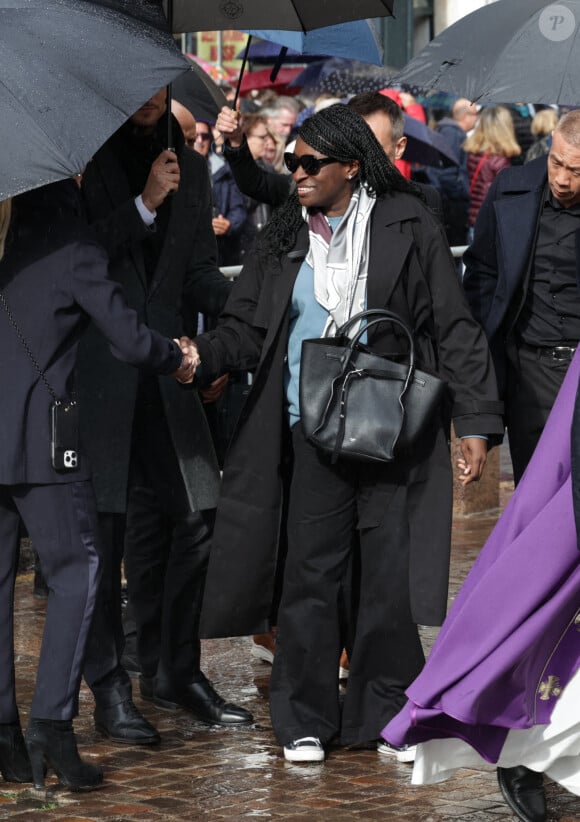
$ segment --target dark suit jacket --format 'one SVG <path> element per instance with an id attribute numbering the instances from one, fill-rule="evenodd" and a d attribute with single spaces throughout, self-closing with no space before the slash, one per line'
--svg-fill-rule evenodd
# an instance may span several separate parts
<path id="1" fill-rule="evenodd" d="M 215 236 L 211 224 L 211 191 L 207 165 L 203 157 L 185 146 L 179 154 L 181 181 L 179 189 L 170 199 L 170 213 L 162 242 L 160 255 L 150 283 L 146 275 L 143 241 L 152 229 L 146 227 L 136 208 L 126 175 L 110 145 L 106 144 L 97 153 L 87 168 L 83 182 L 83 191 L 89 219 L 110 256 L 110 273 L 122 286 L 129 303 L 150 326 L 172 337 L 194 333 L 197 312 L 218 316 L 232 286 L 217 269 Z M 99 511 L 120 512 L 125 511 L 133 419 L 137 389 L 137 374 L 111 357 L 102 335 L 93 327 L 87 333 L 79 353 L 79 387 L 82 404 L 81 429 L 93 466 Z M 215 508 L 219 489 L 219 470 L 205 414 L 195 388 L 161 381 L 160 388 L 166 417 L 191 506 L 195 510 Z"/>
<path id="2" fill-rule="evenodd" d="M 74 374 L 79 341 L 91 318 L 102 334 L 104 345 L 124 362 L 123 367 L 136 372 L 128 364 L 142 366 L 160 373 L 171 373 L 179 367 L 183 355 L 171 340 L 146 328 L 128 307 L 119 285 L 107 277 L 107 255 L 79 217 L 80 203 L 76 184 L 68 179 L 14 199 L 14 218 L 15 234 L 0 265 L 0 287 L 19 328 L 47 381 L 59 399 L 69 399 L 75 390 Z M 51 461 L 50 408 L 53 398 L 25 350 L 5 310 L 0 307 L 0 402 L 2 423 L 0 427 L 0 483 L 60 483 L 87 479 L 90 475 L 88 462 L 81 453 L 79 470 L 61 473 L 54 470 Z"/>
<path id="3" fill-rule="evenodd" d="M 534 250 L 536 231 L 541 210 L 543 193 L 547 180 L 547 157 L 542 157 L 527 164 L 506 169 L 498 174 L 480 210 L 476 223 L 474 241 L 464 256 L 465 265 L 464 286 L 468 301 L 475 317 L 483 327 L 490 343 L 499 383 L 502 390 L 505 377 L 506 361 L 506 336 L 515 300 L 520 299 L 522 286 L 525 280 Z M 580 255 L 576 255 L 577 275 L 580 283 Z"/>

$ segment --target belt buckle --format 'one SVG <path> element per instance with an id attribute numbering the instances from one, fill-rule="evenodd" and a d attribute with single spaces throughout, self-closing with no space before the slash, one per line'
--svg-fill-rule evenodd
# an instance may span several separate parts
<path id="1" fill-rule="evenodd" d="M 555 346 L 552 350 L 552 360 L 562 361 L 567 359 L 571 360 L 576 350 L 576 347 L 566 346 Z"/>

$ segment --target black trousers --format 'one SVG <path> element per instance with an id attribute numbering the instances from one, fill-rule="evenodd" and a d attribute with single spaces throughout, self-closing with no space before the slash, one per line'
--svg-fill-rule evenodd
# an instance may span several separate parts
<path id="1" fill-rule="evenodd" d="M 182 475 L 158 394 L 153 387 L 140 407 L 135 421 L 128 496 L 125 541 L 125 569 L 129 598 L 136 624 L 138 657 L 142 673 L 177 688 L 200 677 L 200 655 L 199 624 L 215 511 L 191 511 Z"/>
<path id="2" fill-rule="evenodd" d="M 506 385 L 505 412 L 515 485 L 519 482 L 530 460 L 541 435 L 569 366 L 569 360 L 556 360 L 524 345 L 520 345 L 510 351 Z"/>
<path id="3" fill-rule="evenodd" d="M 424 658 L 416 626 L 412 620 L 409 599 L 409 534 L 404 471 L 394 466 L 375 466 L 346 462 L 334 465 L 305 441 L 299 423 L 293 427 L 294 467 L 289 502 L 288 527 L 288 551 L 278 622 L 277 648 L 270 685 L 270 708 L 274 731 L 280 744 L 305 736 L 318 736 L 324 744 L 339 734 L 343 744 L 354 745 L 378 739 L 382 729 L 406 702 L 404 692 L 423 667 Z M 338 666 L 346 635 L 344 596 L 344 582 L 352 559 L 359 572 L 353 575 L 353 597 L 356 601 L 348 686 L 342 709 L 339 703 Z M 360 529 L 356 539 L 357 522 L 368 504 L 378 483 L 385 494 L 384 518 L 378 527 Z"/>
<path id="4" fill-rule="evenodd" d="M 122 623 L 121 594 L 121 571 L 125 530 L 125 516 L 113 513 L 99 512 L 98 518 L 102 549 L 102 576 L 94 612 L 92 625 L 88 642 L 83 675 L 97 702 L 103 706 L 117 704 L 132 696 L 131 680 L 120 662 L 124 649 L 124 635 Z"/>
<path id="5" fill-rule="evenodd" d="M 78 696 L 84 657 L 100 576 L 100 552 L 96 507 L 92 485 L 86 481 L 49 485 L 28 485 L 0 486 L 0 723 L 12 722 L 18 718 L 14 685 L 13 613 L 15 580 L 17 569 L 20 517 L 23 521 L 40 559 L 42 570 L 49 588 L 45 625 L 30 716 L 35 718 L 67 720 L 78 714 Z"/>

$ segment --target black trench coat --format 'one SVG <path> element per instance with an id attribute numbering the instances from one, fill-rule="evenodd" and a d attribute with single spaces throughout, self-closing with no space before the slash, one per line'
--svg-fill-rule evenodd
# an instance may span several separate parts
<path id="1" fill-rule="evenodd" d="M 446 613 L 452 504 L 452 478 L 448 443 L 451 416 L 458 436 L 504 434 L 495 376 L 485 336 L 470 314 L 442 229 L 415 196 L 399 193 L 379 199 L 372 215 L 367 302 L 368 308 L 388 308 L 403 317 L 414 328 L 418 365 L 438 371 L 448 384 L 448 403 L 439 423 L 409 459 L 410 588 L 413 617 L 420 624 L 440 624 Z M 302 226 L 293 251 L 278 264 L 263 265 L 257 255 L 245 265 L 215 332 L 197 337 L 202 363 L 202 377 L 208 380 L 231 368 L 257 367 L 253 385 L 243 410 L 226 459 L 207 579 L 202 621 L 202 636 L 244 635 L 266 631 L 271 610 L 282 509 L 282 480 L 287 424 L 285 416 L 284 377 L 291 295 L 297 274 L 308 247 L 307 225 Z M 359 529 L 381 525 L 387 508 L 386 490 L 377 486 L 367 510 L 360 514 Z M 387 351 L 398 345 L 403 352 L 404 345 L 385 324 L 369 340 L 378 350 Z"/>

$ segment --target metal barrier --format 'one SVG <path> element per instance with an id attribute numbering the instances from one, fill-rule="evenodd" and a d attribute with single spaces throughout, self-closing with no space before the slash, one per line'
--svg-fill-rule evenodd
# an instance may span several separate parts
<path id="1" fill-rule="evenodd" d="M 240 273 L 242 269 L 241 265 L 236 266 L 227 266 L 219 268 L 221 272 L 227 279 L 235 279 Z M 467 245 L 463 246 L 455 246 L 450 249 L 454 258 L 459 259 L 461 258 L 468 247 Z"/>

